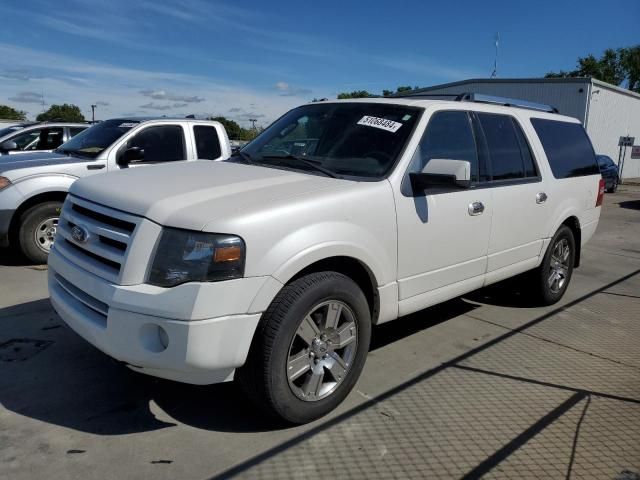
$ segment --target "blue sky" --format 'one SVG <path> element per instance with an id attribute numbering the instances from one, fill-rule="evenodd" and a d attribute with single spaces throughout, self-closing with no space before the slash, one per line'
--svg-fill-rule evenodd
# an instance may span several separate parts
<path id="1" fill-rule="evenodd" d="M 173 114 L 224 115 L 247 125 L 250 117 L 265 125 L 290 108 L 314 98 L 333 97 L 342 90 L 366 89 L 375 92 L 405 84 L 425 86 L 469 78 L 489 76 L 493 68 L 495 31 L 500 31 L 498 77 L 539 77 L 548 71 L 573 68 L 577 57 L 590 53 L 599 54 L 606 48 L 640 43 L 640 3 L 636 1 L 545 1 L 528 2 L 506 1 L 411 2 L 395 1 L 246 1 L 188 0 L 168 2 L 157 0 L 112 0 L 101 2 L 86 0 L 4 0 L 0 6 L 0 102 L 24 110 L 32 117 L 41 111 L 42 93 L 46 104 L 75 102 L 89 118 L 91 104 L 98 104 L 97 119 L 123 115 Z"/>

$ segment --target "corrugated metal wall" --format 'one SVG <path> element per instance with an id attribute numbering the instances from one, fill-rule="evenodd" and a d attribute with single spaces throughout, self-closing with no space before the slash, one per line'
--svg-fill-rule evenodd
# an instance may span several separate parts
<path id="1" fill-rule="evenodd" d="M 621 93 L 595 83 L 592 88 L 591 100 L 587 124 L 587 130 L 597 153 L 608 155 L 617 163 L 619 154 L 618 140 L 620 136 L 631 136 L 636 138 L 635 145 L 640 144 L 640 98 L 635 97 Z M 635 178 L 640 177 L 640 159 L 630 159 L 630 150 L 628 146 L 622 174 L 623 178 Z"/>
<path id="2" fill-rule="evenodd" d="M 516 82 L 512 83 L 502 82 L 477 82 L 449 87 L 428 90 L 427 94 L 453 94 L 469 92 L 520 99 L 551 105 L 557 108 L 561 114 L 577 118 L 583 122 L 585 118 L 586 100 L 589 82 L 556 83 Z"/>

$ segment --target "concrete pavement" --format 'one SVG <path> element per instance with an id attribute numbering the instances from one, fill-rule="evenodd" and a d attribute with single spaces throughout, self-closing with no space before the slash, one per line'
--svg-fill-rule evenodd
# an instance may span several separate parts
<path id="1" fill-rule="evenodd" d="M 638 479 L 640 469 L 640 187 L 622 186 L 617 194 L 607 195 L 598 233 L 583 252 L 583 260 L 562 303 L 541 309 L 530 306 L 518 282 L 507 282 L 414 314 L 407 318 L 375 328 L 372 349 L 361 379 L 345 403 L 332 415 L 307 426 L 283 429 L 264 420 L 232 385 L 197 387 L 141 376 L 110 360 L 67 329 L 48 306 L 44 271 L 24 266 L 6 251 L 0 255 L 0 478 L 21 479 L 68 478 L 179 478 L 192 479 L 236 476 L 250 478 L 435 478 L 478 477 Z"/>

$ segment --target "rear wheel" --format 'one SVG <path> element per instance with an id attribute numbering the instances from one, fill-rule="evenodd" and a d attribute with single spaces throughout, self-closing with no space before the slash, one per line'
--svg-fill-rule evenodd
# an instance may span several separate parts
<path id="1" fill-rule="evenodd" d="M 238 372 L 238 380 L 255 402 L 269 413 L 291 423 L 306 423 L 327 414 L 341 403 L 354 386 L 363 368 L 368 351 L 371 332 L 371 320 L 368 304 L 362 290 L 349 278 L 336 272 L 322 272 L 307 275 L 296 280 L 283 288 L 263 316 L 246 363 Z"/>
<path id="2" fill-rule="evenodd" d="M 572 275 L 575 258 L 575 241 L 573 233 L 566 225 L 562 225 L 558 230 L 552 239 L 548 247 L 540 267 L 535 271 L 533 276 L 535 289 L 539 300 L 545 305 L 550 305 L 555 303 L 560 300 L 566 291 Z"/>
<path id="3" fill-rule="evenodd" d="M 27 210 L 21 217 L 18 235 L 18 240 L 20 248 L 24 255 L 32 262 L 38 264 L 46 263 L 48 255 L 54 242 L 60 213 L 62 206 L 62 202 L 51 201 L 36 205 Z"/>

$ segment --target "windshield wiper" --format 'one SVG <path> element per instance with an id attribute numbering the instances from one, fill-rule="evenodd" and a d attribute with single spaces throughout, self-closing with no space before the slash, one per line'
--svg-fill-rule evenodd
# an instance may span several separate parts
<path id="1" fill-rule="evenodd" d="M 289 160 L 293 160 L 303 164 L 312 168 L 312 169 L 322 173 L 332 178 L 340 178 L 337 174 L 332 171 L 321 166 L 311 161 L 294 155 L 288 154 L 290 155 L 270 155 L 262 156 L 263 159 Z"/>
<path id="2" fill-rule="evenodd" d="M 240 150 L 239 150 L 232 154 L 232 158 L 233 157 L 235 156 L 240 157 L 248 163 L 255 163 L 252 157 L 247 153 Z"/>
<path id="3" fill-rule="evenodd" d="M 63 154 L 68 156 L 72 156 L 82 158 L 86 158 L 78 152 L 74 150 L 68 150 L 60 148 L 54 149 L 54 153 L 58 153 Z"/>

